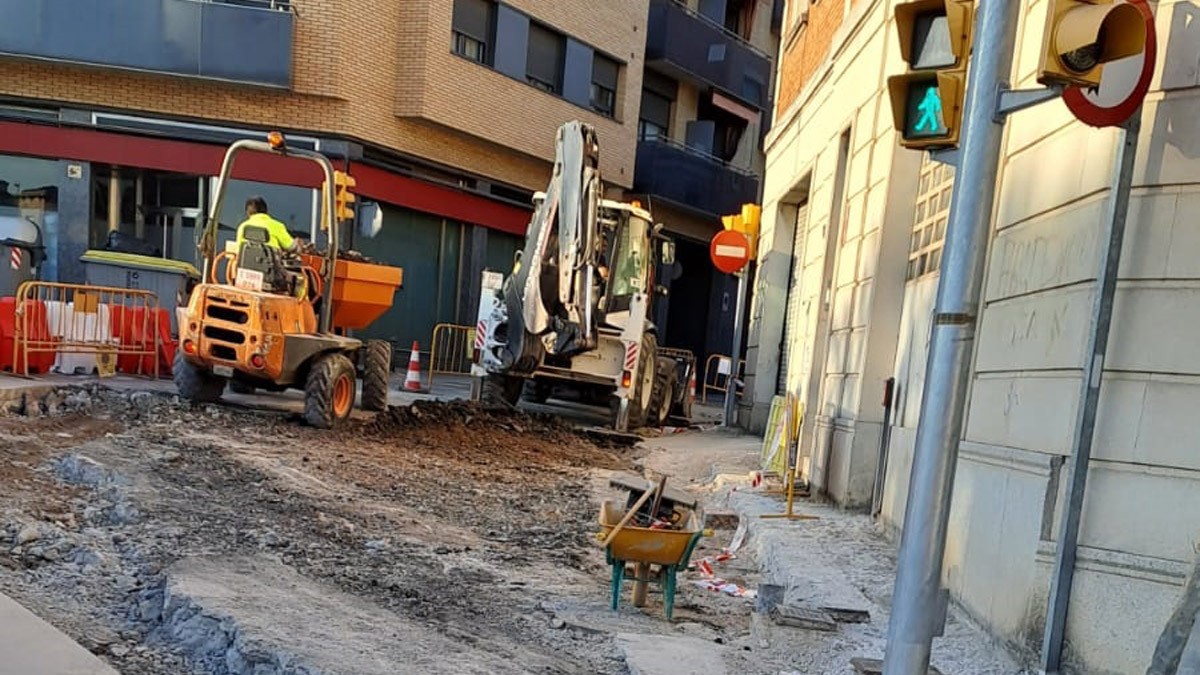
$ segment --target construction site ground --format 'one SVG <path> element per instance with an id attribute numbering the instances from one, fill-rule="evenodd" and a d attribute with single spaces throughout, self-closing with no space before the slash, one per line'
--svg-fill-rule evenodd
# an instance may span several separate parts
<path id="1" fill-rule="evenodd" d="M 577 430 L 598 415 L 578 407 L 536 406 L 536 412 L 494 412 L 463 402 L 416 401 L 397 392 L 397 407 L 377 416 L 362 414 L 338 431 L 319 431 L 300 424 L 296 397 L 228 397 L 228 403 L 196 406 L 178 400 L 169 384 L 126 378 L 82 384 L 79 378 L 35 382 L 0 377 L 0 590 L 124 675 L 195 673 L 224 675 L 438 673 L 718 674 L 853 673 L 851 657 L 882 657 L 894 563 L 892 548 L 869 518 L 806 503 L 800 506 L 819 520 L 780 522 L 756 517 L 783 507 L 780 500 L 751 490 L 747 474 L 757 466 L 759 439 L 710 430 L 649 437 L 638 447 L 600 446 Z M 753 600 L 700 588 L 698 571 L 682 573 L 673 621 L 667 622 L 655 587 L 645 608 L 631 607 L 627 584 L 619 612 L 609 610 L 609 568 L 596 538 L 599 499 L 625 496 L 607 485 L 612 471 L 668 473 L 669 486 L 696 494 L 708 511 L 738 513 L 705 538 L 692 559 L 711 557 L 733 541 L 737 522 L 745 523 L 745 543 L 730 561 L 714 562 L 714 574 L 745 590 L 776 584 L 781 604 L 848 610 L 829 631 L 778 625 Z M 956 610 L 933 658 L 943 673 L 1008 674 L 1022 671 Z M 443 398 L 461 393 L 462 381 L 443 379 Z M 712 421 L 720 412 L 707 407 L 700 416 Z"/>

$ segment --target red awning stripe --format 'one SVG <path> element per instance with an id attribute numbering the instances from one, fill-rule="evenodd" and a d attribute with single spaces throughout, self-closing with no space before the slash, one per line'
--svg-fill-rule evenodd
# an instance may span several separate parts
<path id="1" fill-rule="evenodd" d="M 0 121 L 0 153 L 16 154 L 176 172 L 195 175 L 217 176 L 226 150 L 223 146 L 187 141 L 139 136 L 87 129 L 5 121 Z M 355 162 L 350 169 L 357 182 L 356 192 L 362 196 L 403 207 L 515 234 L 523 234 L 529 218 L 528 210 Z M 306 160 L 255 153 L 238 156 L 233 171 L 234 178 L 317 189 L 323 180 L 320 168 Z"/>
<path id="2" fill-rule="evenodd" d="M 396 174 L 361 163 L 352 162 L 350 172 L 356 180 L 355 192 L 362 196 L 459 221 L 481 225 L 513 234 L 524 235 L 530 216 L 530 211 L 443 186 Z"/>

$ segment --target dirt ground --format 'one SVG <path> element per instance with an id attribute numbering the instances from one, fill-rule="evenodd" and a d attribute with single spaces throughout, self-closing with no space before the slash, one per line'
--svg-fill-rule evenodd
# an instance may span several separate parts
<path id="1" fill-rule="evenodd" d="M 621 613 L 608 611 L 609 569 L 595 540 L 598 497 L 607 471 L 633 467 L 633 450 L 599 447 L 554 418 L 492 413 L 464 403 L 420 403 L 330 433 L 309 429 L 288 415 L 184 404 L 172 396 L 91 388 L 63 389 L 0 417 L 0 589 L 129 675 L 323 673 L 630 673 L 629 652 L 646 646 L 638 636 L 669 634 L 751 651 L 748 601 L 698 590 L 681 581 L 674 623 L 664 622 L 658 595 L 642 610 L 628 607 L 628 586 Z M 751 574 L 752 561 L 740 560 L 724 575 Z M 728 532 L 719 533 L 697 555 L 728 542 Z"/>

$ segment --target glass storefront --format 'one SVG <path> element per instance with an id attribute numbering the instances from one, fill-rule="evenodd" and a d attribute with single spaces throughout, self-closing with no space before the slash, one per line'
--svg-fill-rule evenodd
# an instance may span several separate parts
<path id="1" fill-rule="evenodd" d="M 42 278 L 56 279 L 58 271 L 57 247 L 58 243 L 58 197 L 60 169 L 58 161 L 12 156 L 0 155 L 0 216 L 16 216 L 26 218 L 40 229 L 43 244 L 49 254 L 40 271 Z"/>

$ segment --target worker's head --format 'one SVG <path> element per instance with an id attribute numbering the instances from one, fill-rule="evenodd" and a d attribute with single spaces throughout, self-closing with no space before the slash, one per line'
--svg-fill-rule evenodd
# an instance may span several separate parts
<path id="1" fill-rule="evenodd" d="M 248 217 L 255 214 L 269 214 L 267 203 L 263 197 L 259 196 L 252 196 L 246 201 L 245 208 L 246 216 Z"/>

